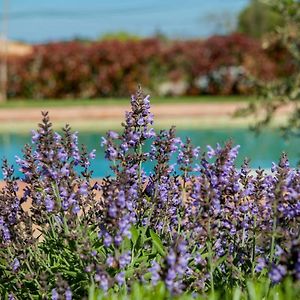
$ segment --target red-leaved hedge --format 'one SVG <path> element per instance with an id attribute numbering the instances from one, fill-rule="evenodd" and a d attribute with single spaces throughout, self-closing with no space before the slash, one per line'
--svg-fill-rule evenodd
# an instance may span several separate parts
<path id="1" fill-rule="evenodd" d="M 180 84 L 184 87 L 175 93 L 190 95 L 205 94 L 243 94 L 250 93 L 253 88 L 248 78 L 252 76 L 266 80 L 274 79 L 279 73 L 278 67 L 274 58 L 261 48 L 260 42 L 240 34 L 234 34 L 227 36 L 216 36 L 203 40 L 173 41 L 162 41 L 158 39 L 146 39 L 135 41 L 121 41 L 113 40 L 89 43 L 73 42 L 61 42 L 34 46 L 32 54 L 22 57 L 10 58 L 9 67 L 9 81 L 8 85 L 9 97 L 42 98 L 91 98 L 107 96 L 126 96 L 134 91 L 138 82 L 155 94 L 172 93 L 172 88 Z M 168 88 L 163 92 L 162 88 L 163 84 L 167 84 Z"/>

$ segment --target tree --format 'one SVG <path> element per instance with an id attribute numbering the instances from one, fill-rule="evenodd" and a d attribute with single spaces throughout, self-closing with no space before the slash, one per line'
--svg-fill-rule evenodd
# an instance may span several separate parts
<path id="1" fill-rule="evenodd" d="M 259 38 L 263 37 L 267 33 L 273 31 L 278 25 L 282 25 L 283 19 L 279 13 L 275 11 L 267 4 L 258 0 L 252 0 L 248 6 L 241 12 L 238 18 L 237 31 L 244 33 L 250 36 L 255 38 Z"/>
<path id="2" fill-rule="evenodd" d="M 259 113 L 261 117 L 259 121 L 254 125 L 255 129 L 259 130 L 271 121 L 276 111 L 283 107 L 292 106 L 287 122 L 281 127 L 286 135 L 295 135 L 300 137 L 300 0 L 269 0 L 268 3 L 274 12 L 281 15 L 283 19 L 283 23 L 275 28 L 273 32 L 268 35 L 263 44 L 268 48 L 276 46 L 286 51 L 286 57 L 292 66 L 292 72 L 288 75 L 268 83 L 256 81 L 257 89 L 259 100 L 243 110 L 239 111 L 239 115 L 243 114 L 246 115 Z"/>
<path id="3" fill-rule="evenodd" d="M 136 40 L 140 40 L 141 38 L 140 36 L 133 34 L 130 33 L 125 31 L 117 31 L 119 32 L 115 32 L 107 33 L 103 35 L 98 39 L 101 40 L 116 40 L 121 41 Z"/>

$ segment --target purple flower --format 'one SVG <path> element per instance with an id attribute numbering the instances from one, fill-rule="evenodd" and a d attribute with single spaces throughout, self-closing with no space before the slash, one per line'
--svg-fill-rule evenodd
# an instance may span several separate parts
<path id="1" fill-rule="evenodd" d="M 127 152 L 129 149 L 129 147 L 127 143 L 125 142 L 121 144 L 120 147 L 123 151 L 123 152 Z"/>
<path id="2" fill-rule="evenodd" d="M 137 123 L 139 126 L 143 126 L 145 122 L 143 117 L 142 117 L 138 119 Z"/>
<path id="3" fill-rule="evenodd" d="M 63 198 L 67 198 L 68 194 L 67 189 L 65 187 L 61 187 L 60 190 L 60 197 Z"/>
<path id="4" fill-rule="evenodd" d="M 114 257 L 110 256 L 109 255 L 106 261 L 106 262 L 109 267 L 113 267 L 114 263 L 115 265 L 115 261 Z"/>
<path id="5" fill-rule="evenodd" d="M 100 286 L 103 291 L 107 291 L 109 286 L 109 284 L 107 276 L 104 274 L 95 274 L 95 278 L 94 276 L 95 282 L 98 282 Z"/>
<path id="6" fill-rule="evenodd" d="M 20 260 L 19 262 L 18 258 L 15 258 L 12 263 L 12 270 L 15 272 L 19 269 L 20 265 Z"/>
<path id="7" fill-rule="evenodd" d="M 52 212 L 54 208 L 55 204 L 54 201 L 50 195 L 46 195 L 45 200 L 45 205 L 47 212 Z"/>
<path id="8" fill-rule="evenodd" d="M 260 273 L 266 266 L 266 262 L 264 258 L 260 257 L 257 259 L 257 264 L 255 268 L 256 272 Z"/>
<path id="9" fill-rule="evenodd" d="M 149 269 L 149 273 L 150 271 L 152 275 L 151 277 L 151 281 L 153 285 L 156 285 L 157 283 L 160 279 L 160 274 L 159 274 L 161 269 L 160 265 L 155 261 L 153 261 L 152 264 L 151 268 Z"/>
<path id="10" fill-rule="evenodd" d="M 149 109 L 150 109 L 150 95 L 146 95 L 148 96 L 144 97 L 143 101 L 146 108 Z"/>
<path id="11" fill-rule="evenodd" d="M 81 196 L 86 197 L 88 194 L 88 185 L 85 181 L 80 187 L 78 191 Z"/>
<path id="12" fill-rule="evenodd" d="M 194 260 L 195 264 L 198 265 L 203 265 L 201 264 L 205 263 L 205 259 L 202 258 L 201 254 L 197 254 Z"/>
<path id="13" fill-rule="evenodd" d="M 148 139 L 152 138 L 156 136 L 155 130 L 152 128 L 149 129 L 149 130 L 143 133 L 143 137 L 146 139 Z M 148 121 L 149 123 L 149 119 L 148 117 Z"/>
<path id="14" fill-rule="evenodd" d="M 67 164 L 66 164 L 62 167 L 61 172 L 62 176 L 64 176 L 68 177 L 70 173 L 69 169 L 69 165 Z"/>
<path id="15" fill-rule="evenodd" d="M 300 207 L 300 171 L 289 167 L 287 157 L 283 154 L 279 164 L 272 167 L 273 174 L 268 175 L 261 169 L 252 172 L 247 159 L 239 170 L 235 165 L 239 147 L 229 142 L 225 146 L 207 147 L 207 154 L 201 153 L 199 147 L 194 147 L 189 137 L 184 143 L 176 137 L 175 127 L 161 131 L 156 135 L 152 126 L 153 116 L 150 112 L 149 98 L 139 92 L 131 99 L 131 111 L 126 114 L 122 134 L 110 130 L 102 141 L 107 159 L 111 161 L 112 175 L 91 188 L 90 182 L 91 174 L 88 169 L 91 159 L 95 159 L 95 150 L 89 153 L 83 148 L 82 155 L 78 147 L 78 137 L 66 128 L 62 137 L 54 133 L 46 120 L 33 135 L 34 146 L 25 148 L 23 158 L 16 158 L 27 186 L 23 197 L 19 199 L 12 169 L 7 166 L 2 170 L 7 183 L 0 193 L 0 238 L 4 248 L 15 242 L 27 246 L 27 230 L 20 230 L 37 220 L 40 224 L 48 223 L 48 215 L 42 211 L 53 212 L 58 231 L 63 228 L 63 218 L 67 219 L 66 224 L 73 230 L 81 220 L 99 229 L 98 240 L 86 241 L 88 260 L 85 269 L 105 292 L 113 284 L 124 285 L 127 266 L 134 267 L 132 278 L 142 278 L 147 266 L 137 260 L 132 261 L 133 252 L 124 252 L 130 239 L 133 226 L 143 226 L 156 232 L 161 239 L 165 254 L 156 263 L 150 242 L 139 244 L 141 255 L 151 256 L 152 264 L 150 269 L 152 285 L 163 280 L 173 296 L 188 287 L 198 292 L 210 287 L 210 268 L 207 257 L 209 244 L 213 253 L 212 262 L 223 260 L 215 271 L 220 285 L 238 280 L 230 277 L 235 273 L 234 265 L 240 269 L 244 278 L 249 277 L 254 261 L 256 273 L 270 268 L 269 275 L 275 284 L 288 275 L 295 279 L 300 277 L 299 240 L 298 242 Z M 96 263 L 101 254 L 91 250 L 94 244 L 99 242 L 104 244 L 107 259 L 105 263 Z M 265 258 L 269 256 L 272 233 L 276 238 L 276 247 L 274 260 L 280 264 L 271 266 Z M 73 298 L 69 287 L 65 292 L 52 289 L 52 298 Z M 33 200 L 31 213 L 26 216 L 20 206 L 27 198 Z M 16 273 L 22 267 L 16 257 L 9 267 Z M 148 174 L 148 164 L 151 160 L 152 166 Z M 83 210 L 83 217 L 76 217 Z M 83 241 L 90 236 L 79 237 Z M 56 190 L 60 194 L 57 200 Z M 77 288 L 75 282 L 74 289 L 74 294 Z M 17 252 L 18 257 L 23 257 Z"/>
<path id="16" fill-rule="evenodd" d="M 7 224 L 6 226 L 3 222 L 2 226 L 0 223 L 0 229 L 2 232 L 2 237 L 5 242 L 9 242 L 11 239 L 11 235 L 9 230 L 7 226 Z"/>
<path id="17" fill-rule="evenodd" d="M 171 249 L 167 257 L 167 261 L 169 265 L 174 265 L 176 261 L 176 256 L 175 252 Z"/>
<path id="18" fill-rule="evenodd" d="M 283 249 L 278 245 L 276 245 L 275 250 L 275 255 L 279 257 L 280 256 L 284 253 Z"/>
<path id="19" fill-rule="evenodd" d="M 117 216 L 117 207 L 113 204 L 111 205 L 110 206 L 108 212 L 110 217 L 112 218 L 116 218 Z"/>
<path id="20" fill-rule="evenodd" d="M 77 203 L 73 203 L 72 212 L 74 214 L 78 214 L 80 212 L 80 208 L 78 204 Z"/>
<path id="21" fill-rule="evenodd" d="M 55 132 L 53 136 L 54 137 L 54 141 L 58 143 L 61 141 L 61 135 L 56 132 Z"/>
<path id="22" fill-rule="evenodd" d="M 278 266 L 273 266 L 270 272 L 269 271 L 269 276 L 273 283 L 278 283 L 282 280 L 286 273 L 286 267 L 282 265 L 276 265 Z"/>
<path id="23" fill-rule="evenodd" d="M 122 208 L 124 208 L 126 204 L 125 193 L 123 190 L 121 190 L 118 195 L 118 205 Z"/>
<path id="24" fill-rule="evenodd" d="M 123 254 L 119 257 L 119 265 L 121 269 L 125 268 L 129 263 L 130 265 L 131 259 L 131 254 L 129 251 Z"/>
<path id="25" fill-rule="evenodd" d="M 154 196 L 155 190 L 155 184 L 151 178 L 150 178 L 144 191 L 145 194 L 149 197 L 150 197 Z"/>
<path id="26" fill-rule="evenodd" d="M 165 281 L 167 287 L 171 292 L 174 288 L 176 276 L 176 273 L 174 269 L 168 269 L 167 274 Z"/>
<path id="27" fill-rule="evenodd" d="M 30 167 L 29 163 L 25 160 L 24 160 L 17 156 L 15 156 L 16 160 L 15 160 L 17 164 L 21 167 L 20 171 L 22 172 L 26 172 L 26 170 Z"/>
<path id="28" fill-rule="evenodd" d="M 209 145 L 207 145 L 207 150 L 208 148 L 207 154 L 208 158 L 211 158 L 216 155 L 216 153 L 214 149 Z"/>
<path id="29" fill-rule="evenodd" d="M 100 286 L 105 292 L 106 290 L 107 292 L 109 283 L 107 277 L 103 275 L 101 278 L 100 285 Z"/>
<path id="30" fill-rule="evenodd" d="M 105 247 L 109 247 L 111 245 L 113 240 L 112 239 L 111 235 L 110 234 L 106 232 L 104 235 L 104 243 Z"/>
<path id="31" fill-rule="evenodd" d="M 68 156 L 65 150 L 66 149 L 61 148 L 59 149 L 58 150 L 58 159 L 63 162 L 67 160 Z"/>
<path id="32" fill-rule="evenodd" d="M 118 154 L 116 150 L 116 149 L 111 146 L 109 146 L 106 151 L 106 158 L 110 160 L 113 160 L 117 158 Z"/>
<path id="33" fill-rule="evenodd" d="M 56 288 L 52 289 L 51 295 L 51 299 L 54 300 L 58 300 L 59 299 L 59 295 L 56 289 L 54 289 Z"/>
<path id="34" fill-rule="evenodd" d="M 118 285 L 122 286 L 121 285 L 125 284 L 125 272 L 121 272 L 117 274 L 116 274 L 115 278 L 118 284 Z"/>
<path id="35" fill-rule="evenodd" d="M 200 147 L 197 147 L 193 149 L 192 152 L 193 156 L 196 158 L 198 158 L 200 150 Z"/>
<path id="36" fill-rule="evenodd" d="M 32 143 L 35 144 L 38 140 L 40 136 L 40 135 L 36 130 L 32 130 L 31 132 L 32 136 Z"/>
<path id="37" fill-rule="evenodd" d="M 8 163 L 6 166 L 5 164 L 2 168 L 3 179 L 6 180 L 11 177 L 14 173 L 14 170 L 13 166 L 8 166 Z"/>
<path id="38" fill-rule="evenodd" d="M 72 300 L 72 293 L 70 288 L 66 288 L 68 289 L 65 291 L 65 299 L 68 300 Z"/>
<path id="39" fill-rule="evenodd" d="M 103 137 L 101 137 L 101 146 L 104 147 L 102 146 L 107 145 L 107 139 Z"/>
<path id="40" fill-rule="evenodd" d="M 231 149 L 229 153 L 229 159 L 232 160 L 233 160 L 237 157 L 240 146 L 241 145 L 237 145 Z"/>
<path id="41" fill-rule="evenodd" d="M 113 131 L 108 131 L 108 134 L 107 134 L 109 138 L 114 139 L 118 139 L 119 137 L 118 133 L 117 133 Z"/>
<path id="42" fill-rule="evenodd" d="M 93 149 L 89 154 L 89 159 L 94 160 L 96 156 L 96 149 Z"/>

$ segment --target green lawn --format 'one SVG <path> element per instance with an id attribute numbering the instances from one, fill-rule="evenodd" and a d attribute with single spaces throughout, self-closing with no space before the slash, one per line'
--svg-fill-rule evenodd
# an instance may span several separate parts
<path id="1" fill-rule="evenodd" d="M 10 99 L 5 103 L 0 103 L 0 108 L 9 108 L 32 107 L 40 107 L 47 104 L 47 107 L 62 107 L 71 106 L 94 105 L 125 105 L 129 103 L 130 97 L 127 98 L 108 98 L 86 99 Z M 201 102 L 205 103 L 210 102 L 240 102 L 251 101 L 255 99 L 255 97 L 243 96 L 186 96 L 182 97 L 151 97 L 151 103 L 194 103 Z"/>

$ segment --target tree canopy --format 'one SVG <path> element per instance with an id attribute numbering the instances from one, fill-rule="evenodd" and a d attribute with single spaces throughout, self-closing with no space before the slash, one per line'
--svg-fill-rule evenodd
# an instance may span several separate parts
<path id="1" fill-rule="evenodd" d="M 259 0 L 251 0 L 250 4 L 241 12 L 238 18 L 237 31 L 244 33 L 252 37 L 257 38 L 261 38 L 267 33 L 271 32 L 275 30 L 277 26 L 282 25 L 283 21 L 282 16 L 278 12 L 274 11 L 270 5 Z"/>

